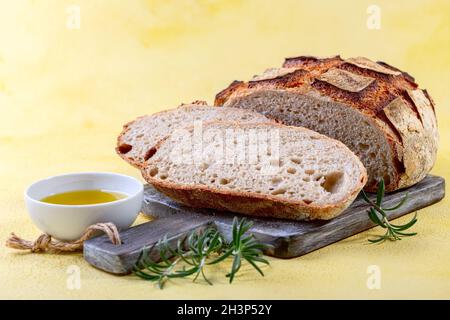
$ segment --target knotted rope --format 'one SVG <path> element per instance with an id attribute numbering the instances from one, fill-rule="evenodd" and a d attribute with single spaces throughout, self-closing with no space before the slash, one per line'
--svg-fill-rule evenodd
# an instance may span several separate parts
<path id="1" fill-rule="evenodd" d="M 121 244 L 120 236 L 116 226 L 112 223 L 98 223 L 88 227 L 82 236 L 77 240 L 68 242 L 56 240 L 52 240 L 51 236 L 45 233 L 41 235 L 34 241 L 25 240 L 12 233 L 11 233 L 10 237 L 6 242 L 6 246 L 12 248 L 22 250 L 30 250 L 34 253 L 41 252 L 73 252 L 82 250 L 84 241 L 88 240 L 96 231 L 101 231 L 105 233 L 113 244 L 117 245 Z"/>

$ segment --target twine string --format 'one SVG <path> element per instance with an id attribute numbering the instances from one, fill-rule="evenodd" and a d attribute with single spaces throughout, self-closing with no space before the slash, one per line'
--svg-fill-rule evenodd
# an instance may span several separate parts
<path id="1" fill-rule="evenodd" d="M 52 240 L 51 236 L 47 234 L 42 234 L 34 241 L 24 240 L 12 232 L 6 242 L 6 246 L 14 249 L 23 250 L 29 250 L 34 253 L 41 252 L 70 252 L 81 251 L 83 247 L 83 243 L 87 240 L 97 231 L 103 231 L 114 245 L 121 245 L 121 239 L 117 228 L 113 223 L 107 222 L 109 223 L 99 223 L 89 226 L 78 240 L 72 241 L 68 241 Z"/>

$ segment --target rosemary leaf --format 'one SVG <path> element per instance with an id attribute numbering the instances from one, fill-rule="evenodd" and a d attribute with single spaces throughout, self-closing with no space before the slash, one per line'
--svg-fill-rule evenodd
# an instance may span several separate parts
<path id="1" fill-rule="evenodd" d="M 384 196 L 385 188 L 384 179 L 382 179 L 379 183 L 377 193 L 376 205 L 381 206 L 382 201 Z"/>
<path id="2" fill-rule="evenodd" d="M 402 205 L 406 203 L 408 196 L 408 192 L 398 204 L 390 208 L 383 208 L 382 203 L 385 192 L 385 184 L 382 178 L 378 184 L 376 199 L 375 203 L 371 200 L 369 198 L 363 190 L 361 193 L 363 198 L 371 207 L 367 210 L 370 220 L 377 225 L 387 230 L 384 235 L 377 236 L 372 239 L 368 239 L 369 242 L 374 243 L 382 243 L 387 240 L 394 241 L 400 240 L 404 237 L 417 235 L 417 233 L 403 232 L 413 226 L 417 221 L 417 212 L 414 216 L 408 223 L 401 225 L 390 224 L 385 211 L 391 211 L 399 209 Z"/>
<path id="3" fill-rule="evenodd" d="M 396 210 L 402 206 L 406 201 L 408 199 L 408 195 L 410 194 L 406 193 L 403 199 L 395 206 L 391 208 L 384 208 L 385 211 L 392 211 Z"/>

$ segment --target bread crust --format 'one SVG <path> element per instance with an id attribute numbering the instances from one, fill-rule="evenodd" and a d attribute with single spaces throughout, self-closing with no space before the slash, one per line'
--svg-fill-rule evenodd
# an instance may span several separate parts
<path id="1" fill-rule="evenodd" d="M 147 168 L 151 165 L 151 161 L 146 163 L 145 167 L 141 169 L 141 173 L 145 180 L 152 185 L 159 191 L 165 194 L 176 201 L 191 207 L 202 208 L 210 208 L 222 211 L 228 211 L 245 214 L 252 216 L 278 218 L 294 220 L 328 220 L 337 216 L 351 204 L 357 196 L 367 181 L 367 174 L 366 170 L 358 158 L 345 145 L 340 142 L 305 128 L 299 127 L 289 127 L 292 129 L 312 132 L 326 139 L 331 140 L 345 148 L 349 153 L 353 154 L 359 166 L 361 174 L 358 180 L 358 184 L 351 190 L 349 190 L 346 197 L 337 203 L 324 205 L 308 204 L 300 200 L 281 199 L 275 196 L 262 194 L 254 192 L 243 192 L 214 188 L 199 184 L 183 185 L 151 177 Z M 259 123 L 257 124 L 240 124 L 240 127 L 251 125 L 256 127 L 269 126 L 284 128 L 288 126 L 277 123 Z M 164 139 L 155 146 L 157 151 L 166 139 Z M 214 121 L 208 123 L 214 123 Z"/>
<path id="2" fill-rule="evenodd" d="M 286 90 L 301 95 L 315 96 L 321 99 L 327 99 L 356 110 L 363 114 L 381 130 L 392 152 L 391 165 L 393 169 L 395 178 L 386 186 L 386 191 L 393 191 L 410 186 L 422 180 L 432 168 L 435 162 L 439 138 L 434 103 L 426 90 L 419 89 L 412 76 L 384 62 L 375 62 L 362 57 L 343 59 L 339 56 L 327 58 L 321 58 L 308 56 L 301 56 L 286 59 L 278 74 L 275 69 L 270 69 L 272 77 L 265 76 L 260 80 L 251 80 L 247 82 L 237 81 L 219 93 L 216 97 L 215 105 L 234 106 L 233 102 L 252 93 L 270 90 Z M 368 185 L 365 189 L 369 191 L 375 191 L 377 185 Z M 290 73 L 285 73 L 286 69 L 290 69 Z"/>

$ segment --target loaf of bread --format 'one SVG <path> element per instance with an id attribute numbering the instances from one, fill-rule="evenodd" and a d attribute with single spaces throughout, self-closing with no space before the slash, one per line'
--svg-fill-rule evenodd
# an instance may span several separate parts
<path id="1" fill-rule="evenodd" d="M 154 151 L 153 147 L 158 141 L 168 135 L 174 130 L 181 127 L 193 126 L 195 121 L 202 120 L 202 121 L 221 120 L 245 122 L 273 122 L 273 121 L 258 113 L 235 108 L 219 108 L 208 106 L 204 101 L 197 101 L 190 104 L 184 104 L 177 108 L 167 110 L 157 113 L 140 117 L 135 120 L 124 125 L 123 129 L 117 140 L 116 152 L 126 161 L 138 168 L 142 167 L 147 159 Z"/>
<path id="2" fill-rule="evenodd" d="M 175 131 L 156 145 L 155 150 L 146 162 L 142 172 L 145 179 L 157 189 L 180 203 L 193 207 L 210 208 L 264 217 L 273 217 L 299 220 L 330 219 L 336 216 L 351 204 L 367 181 L 366 171 L 360 160 L 341 142 L 304 128 L 292 127 L 274 123 L 262 123 L 210 122 L 202 124 L 201 129 L 193 127 Z M 196 130 L 201 130 L 201 135 L 196 134 Z"/>
<path id="3" fill-rule="evenodd" d="M 374 191 L 379 180 L 384 179 L 387 192 L 410 186 L 424 178 L 434 165 L 438 146 L 438 133 L 434 102 L 425 90 L 421 90 L 410 75 L 383 62 L 375 62 L 363 57 L 343 59 L 339 56 L 324 58 L 302 56 L 286 59 L 282 68 L 270 69 L 247 82 L 235 81 L 226 89 L 216 95 L 215 105 L 253 110 L 286 124 L 305 127 L 342 141 L 360 158 L 367 169 L 369 177 L 365 190 Z"/>

